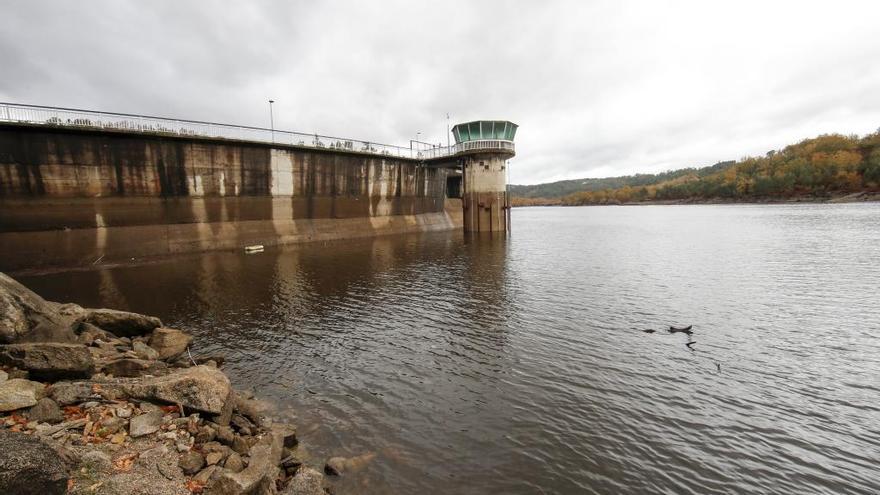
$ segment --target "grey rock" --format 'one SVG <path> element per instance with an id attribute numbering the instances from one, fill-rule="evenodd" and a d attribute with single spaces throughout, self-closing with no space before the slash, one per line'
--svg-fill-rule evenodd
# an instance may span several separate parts
<path id="1" fill-rule="evenodd" d="M 28 371 L 16 369 L 12 369 L 7 371 L 8 379 L 13 379 L 17 378 L 22 379 L 30 379 L 30 375 Z"/>
<path id="2" fill-rule="evenodd" d="M 154 411 L 131 418 L 129 426 L 129 435 L 132 437 L 138 437 L 150 434 L 158 431 L 161 426 L 163 416 L 161 411 Z"/>
<path id="3" fill-rule="evenodd" d="M 201 446 L 202 451 L 207 453 L 214 452 L 228 452 L 229 448 L 215 441 L 210 441 L 212 442 L 207 442 Z"/>
<path id="4" fill-rule="evenodd" d="M 255 425 L 242 415 L 238 414 L 233 414 L 229 423 L 243 433 L 241 434 L 249 435 L 251 430 L 255 429 Z"/>
<path id="5" fill-rule="evenodd" d="M 326 495 L 323 487 L 324 481 L 324 476 L 318 471 L 310 467 L 302 466 L 300 468 L 282 493 L 282 495 Z"/>
<path id="6" fill-rule="evenodd" d="M 160 362 L 140 359 L 124 358 L 112 361 L 106 364 L 102 367 L 102 371 L 107 374 L 119 377 L 136 377 L 151 374 L 156 374 L 168 368 L 165 364 Z"/>
<path id="7" fill-rule="evenodd" d="M 270 428 L 279 434 L 283 437 L 283 443 L 285 448 L 292 449 L 298 445 L 297 431 L 294 425 L 279 423 L 271 424 Z"/>
<path id="8" fill-rule="evenodd" d="M 68 468 L 60 455 L 53 449 L 34 437 L 20 433 L 0 430 L 0 493 L 22 495 L 64 495 L 67 490 Z"/>
<path id="9" fill-rule="evenodd" d="M 101 422 L 103 429 L 107 435 L 111 435 L 117 433 L 123 428 L 126 423 L 124 419 L 116 417 L 106 419 Z"/>
<path id="10" fill-rule="evenodd" d="M 224 463 L 224 468 L 231 471 L 235 473 L 239 472 L 243 470 L 245 466 L 243 461 L 241 455 L 236 452 L 231 452 Z"/>
<path id="11" fill-rule="evenodd" d="M 9 377 L 8 373 L 4 371 L 0 370 L 0 383 L 2 383 L 6 381 Z"/>
<path id="12" fill-rule="evenodd" d="M 64 378 L 89 377 L 94 371 L 94 362 L 91 354 L 86 347 L 80 344 L 52 343 L 23 343 L 21 344 L 12 344 L 0 347 L 0 361 L 4 364 L 29 371 L 31 377 L 38 379 L 54 380 Z"/>
<path id="13" fill-rule="evenodd" d="M 190 476 L 200 471 L 205 465 L 205 458 L 199 453 L 195 451 L 189 451 L 182 454 L 178 464 L 185 474 L 190 475 Z"/>
<path id="14" fill-rule="evenodd" d="M 326 462 L 324 470 L 326 475 L 341 475 L 347 472 L 355 472 L 362 469 L 376 457 L 375 453 L 372 452 L 349 458 L 339 457 L 332 457 Z"/>
<path id="15" fill-rule="evenodd" d="M 48 302 L 13 279 L 5 274 L 0 273 L 0 344 L 6 344 L 20 342 L 62 342 L 71 343 L 76 341 L 76 337 L 72 329 L 74 323 L 73 319 L 58 313 L 57 306 Z"/>
<path id="16" fill-rule="evenodd" d="M 337 476 L 342 475 L 345 471 L 345 465 L 346 459 L 342 457 L 333 457 L 328 459 L 324 467 L 324 472 L 328 475 Z"/>
<path id="17" fill-rule="evenodd" d="M 221 452 L 213 452 L 206 454 L 205 458 L 205 462 L 209 465 L 215 465 L 221 463 L 225 458 L 224 452 L 220 451 Z"/>
<path id="18" fill-rule="evenodd" d="M 132 345 L 132 349 L 141 359 L 148 360 L 158 360 L 160 355 L 158 351 L 154 349 L 145 343 L 141 341 L 135 341 Z"/>
<path id="19" fill-rule="evenodd" d="M 283 459 L 280 464 L 284 468 L 289 470 L 294 471 L 303 464 L 302 459 L 296 455 L 292 454 Z"/>
<path id="20" fill-rule="evenodd" d="M 179 370 L 164 376 L 144 378 L 135 382 L 127 383 L 123 386 L 123 390 L 129 395 L 137 398 L 162 401 L 174 404 L 182 404 L 187 411 L 191 409 L 211 414 L 219 414 L 229 398 L 231 391 L 229 379 L 221 371 L 203 366 L 199 366 L 191 368 Z"/>
<path id="21" fill-rule="evenodd" d="M 226 426 L 219 426 L 216 430 L 216 439 L 223 444 L 232 446 L 235 439 L 235 435 L 233 431 L 230 427 Z"/>
<path id="22" fill-rule="evenodd" d="M 28 411 L 27 416 L 30 420 L 44 423 L 55 424 L 62 422 L 64 418 L 63 412 L 56 402 L 50 398 L 45 397 L 41 399 Z"/>
<path id="23" fill-rule="evenodd" d="M 272 410 L 272 406 L 268 402 L 257 399 L 247 398 L 241 395 L 236 396 L 235 410 L 249 420 L 255 425 L 259 426 L 263 426 L 264 420 L 268 413 Z"/>
<path id="24" fill-rule="evenodd" d="M 48 395 L 60 405 L 65 406 L 77 404 L 93 399 L 102 399 L 102 394 L 93 390 L 94 382 L 64 382 L 58 382 L 50 386 L 48 390 Z"/>
<path id="25" fill-rule="evenodd" d="M 44 395 L 45 386 L 41 383 L 22 379 L 10 379 L 0 384 L 0 412 L 10 411 L 35 406 Z"/>
<path id="26" fill-rule="evenodd" d="M 182 354 L 192 342 L 192 336 L 180 330 L 168 328 L 156 328 L 152 333 L 149 340 L 149 346 L 157 351 L 160 359 L 165 360 L 172 359 Z"/>
<path id="27" fill-rule="evenodd" d="M 203 426 L 198 428 L 195 438 L 197 443 L 204 443 L 213 441 L 216 437 L 216 430 L 209 426 Z"/>
<path id="28" fill-rule="evenodd" d="M 231 390 L 226 402 L 223 406 L 219 414 L 216 415 L 212 418 L 214 422 L 220 425 L 226 426 L 230 425 L 231 418 L 234 412 L 234 408 L 236 401 L 237 393 L 233 390 Z"/>
<path id="29" fill-rule="evenodd" d="M 221 494 L 263 493 L 274 488 L 274 482 L 279 472 L 278 465 L 283 446 L 283 438 L 279 435 L 270 432 L 262 437 L 249 451 L 250 461 L 247 467 L 238 473 L 228 472 L 222 473 L 211 486 L 210 494 Z"/>
<path id="30" fill-rule="evenodd" d="M 134 313 L 103 308 L 101 309 L 87 309 L 84 321 L 94 325 L 117 336 L 127 337 L 143 335 L 162 325 L 161 321 L 157 318 Z"/>
<path id="31" fill-rule="evenodd" d="M 248 454 L 250 447 L 249 443 L 242 436 L 236 435 L 232 443 L 231 448 L 236 452 L 242 455 Z"/>
<path id="32" fill-rule="evenodd" d="M 207 484 L 212 480 L 217 478 L 222 471 L 220 467 L 216 465 L 210 465 L 201 471 L 192 478 L 195 480 Z"/>
<path id="33" fill-rule="evenodd" d="M 90 345 L 94 344 L 96 340 L 100 340 L 104 342 L 108 342 L 115 337 L 114 335 L 90 323 L 80 322 L 77 327 L 76 332 L 78 333 L 76 341 L 85 345 Z"/>
<path id="34" fill-rule="evenodd" d="M 100 472 L 107 472 L 111 470 L 112 466 L 112 459 L 106 454 L 97 450 L 90 450 L 83 453 L 80 458 L 80 466 L 90 468 Z"/>

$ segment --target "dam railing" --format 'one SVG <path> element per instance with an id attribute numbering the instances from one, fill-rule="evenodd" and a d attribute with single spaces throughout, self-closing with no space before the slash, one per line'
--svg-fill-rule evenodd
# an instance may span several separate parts
<path id="1" fill-rule="evenodd" d="M 513 151 L 513 142 L 498 140 L 472 141 L 449 146 L 437 146 L 405 147 L 347 138 L 256 127 L 225 124 L 210 122 L 166 118 L 152 116 L 0 102 L 0 122 L 20 123 L 34 125 L 96 129 L 182 136 L 215 138 L 356 152 L 413 159 L 430 159 L 450 156 L 482 146 L 488 149 L 508 149 Z"/>

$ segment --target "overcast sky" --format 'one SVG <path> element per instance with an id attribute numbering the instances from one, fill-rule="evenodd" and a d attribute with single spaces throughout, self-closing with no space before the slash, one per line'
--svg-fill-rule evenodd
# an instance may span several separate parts
<path id="1" fill-rule="evenodd" d="M 477 119 L 508 119 L 520 125 L 511 174 L 512 183 L 534 183 L 573 178 L 610 176 L 704 165 L 763 152 L 825 132 L 868 134 L 880 127 L 880 2 L 684 1 L 532 2 L 496 1 L 221 2 L 217 1 L 6 1 L 0 8 L 0 100 L 206 120 L 269 127 L 268 98 L 275 98 L 276 128 L 335 135 L 404 145 L 419 132 L 430 141 L 446 142 L 446 112 L 454 123 Z"/>

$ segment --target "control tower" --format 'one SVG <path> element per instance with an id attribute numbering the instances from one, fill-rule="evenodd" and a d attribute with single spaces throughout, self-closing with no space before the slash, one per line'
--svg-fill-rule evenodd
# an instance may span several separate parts
<path id="1" fill-rule="evenodd" d="M 515 155 L 514 140 L 518 125 L 507 121 L 489 121 L 485 120 L 465 123 L 455 125 L 452 130 L 455 141 L 455 155 L 459 160 L 462 172 L 462 201 L 464 220 L 463 224 L 465 232 L 489 232 L 506 233 L 510 227 L 510 200 L 508 196 L 506 183 L 507 161 Z"/>

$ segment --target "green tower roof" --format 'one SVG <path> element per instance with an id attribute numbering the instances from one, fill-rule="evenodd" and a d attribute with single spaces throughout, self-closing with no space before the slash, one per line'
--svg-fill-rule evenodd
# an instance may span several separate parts
<path id="1" fill-rule="evenodd" d="M 508 121 L 484 121 L 486 120 L 464 123 L 455 125 L 452 130 L 456 144 L 470 141 L 481 140 L 500 140 L 513 141 L 518 127 L 516 124 Z"/>

